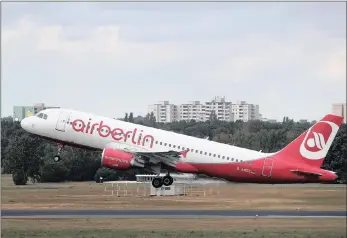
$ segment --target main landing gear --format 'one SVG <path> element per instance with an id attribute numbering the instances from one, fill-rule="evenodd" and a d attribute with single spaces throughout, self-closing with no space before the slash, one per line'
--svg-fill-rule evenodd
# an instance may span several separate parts
<path id="1" fill-rule="evenodd" d="M 152 181 L 152 186 L 155 188 L 159 188 L 163 186 L 163 185 L 166 186 L 171 186 L 173 183 L 173 178 L 169 175 L 171 174 L 168 174 L 163 177 L 158 177 L 160 176 L 155 177 Z"/>
<path id="2" fill-rule="evenodd" d="M 62 152 L 64 145 L 60 143 L 57 143 L 58 149 L 57 155 L 55 155 L 53 159 L 55 162 L 59 162 L 61 160 L 60 155 L 61 151 Z"/>

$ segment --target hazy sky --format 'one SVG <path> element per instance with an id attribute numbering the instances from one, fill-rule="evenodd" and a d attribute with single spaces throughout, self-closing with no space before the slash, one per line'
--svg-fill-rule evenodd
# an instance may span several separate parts
<path id="1" fill-rule="evenodd" d="M 259 105 L 264 117 L 279 119 L 288 116 L 295 119 L 317 120 L 331 111 L 331 103 L 346 101 L 346 3 L 283 3 L 100 3 L 6 3 L 2 4 L 2 116 L 12 115 L 12 106 L 17 105 L 30 105 L 40 102 L 50 105 L 75 109 L 118 118 L 131 110 L 136 114 L 146 114 L 148 105 L 164 100 L 177 104 L 193 100 L 208 101 L 215 96 L 224 96 L 231 101 L 242 100 Z"/>

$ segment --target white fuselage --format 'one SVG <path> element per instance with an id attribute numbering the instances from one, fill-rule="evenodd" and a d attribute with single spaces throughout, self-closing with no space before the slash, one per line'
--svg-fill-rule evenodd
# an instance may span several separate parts
<path id="1" fill-rule="evenodd" d="M 215 142 L 181 134 L 140 125 L 110 118 L 82 112 L 66 109 L 45 109 L 42 113 L 47 115 L 47 119 L 39 118 L 36 116 L 25 118 L 21 123 L 22 127 L 29 132 L 55 140 L 71 143 L 102 150 L 107 147 L 126 149 L 130 151 L 136 151 L 161 152 L 173 150 L 176 151 L 190 150 L 182 161 L 193 164 L 221 164 L 255 160 L 269 154 L 225 144 Z"/>

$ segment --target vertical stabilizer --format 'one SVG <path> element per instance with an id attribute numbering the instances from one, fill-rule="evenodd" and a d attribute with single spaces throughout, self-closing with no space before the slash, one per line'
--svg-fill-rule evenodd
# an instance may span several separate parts
<path id="1" fill-rule="evenodd" d="M 305 163 L 311 166 L 317 167 L 321 167 L 321 166 L 334 139 L 343 121 L 343 117 L 331 114 L 328 114 L 323 118 L 290 143 L 286 147 L 273 155 L 287 161 L 293 161 L 293 163 Z"/>

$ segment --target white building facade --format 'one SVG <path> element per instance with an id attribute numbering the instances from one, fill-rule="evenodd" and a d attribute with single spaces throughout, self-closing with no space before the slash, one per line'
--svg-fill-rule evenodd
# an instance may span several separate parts
<path id="1" fill-rule="evenodd" d="M 225 98 L 226 97 L 215 97 L 215 98 L 208 102 L 205 102 L 205 121 L 210 119 L 211 114 L 213 111 L 218 120 L 227 121 L 233 121 L 233 116 L 231 112 L 231 110 L 232 102 L 227 101 Z"/>
<path id="2" fill-rule="evenodd" d="M 200 121 L 204 121 L 205 119 L 205 109 L 204 105 L 199 102 L 201 101 L 192 101 L 185 104 L 183 104 L 177 105 L 177 121 L 184 120 L 188 121 L 191 120 Z"/>
<path id="3" fill-rule="evenodd" d="M 149 105 L 148 108 L 148 112 L 151 113 L 153 112 L 157 122 L 169 123 L 174 121 L 177 120 L 177 106 L 173 104 L 170 104 L 169 101 L 162 101 L 157 104 Z"/>
<path id="4" fill-rule="evenodd" d="M 148 111 L 149 113 L 153 112 L 156 118 L 156 122 L 169 122 L 185 120 L 206 121 L 210 119 L 212 111 L 214 113 L 218 120 L 229 121 L 243 120 L 241 121 L 260 120 L 262 115 L 259 112 L 259 105 L 249 104 L 244 101 L 238 101 L 235 103 L 226 100 L 225 97 L 215 97 L 210 101 L 203 103 L 199 101 L 192 101 L 185 104 L 181 104 L 177 105 L 171 104 L 167 101 L 159 102 L 158 104 L 148 105 Z"/>
<path id="5" fill-rule="evenodd" d="M 344 118 L 344 123 L 346 123 L 346 103 L 334 103 L 336 104 L 332 104 L 332 113 L 337 115 L 345 117 Z"/>
<path id="6" fill-rule="evenodd" d="M 240 120 L 245 121 L 255 120 L 259 120 L 261 119 L 261 115 L 259 112 L 259 105 L 249 104 L 245 101 L 238 101 L 234 104 L 232 104 L 231 109 L 234 119 L 234 121 Z"/>

